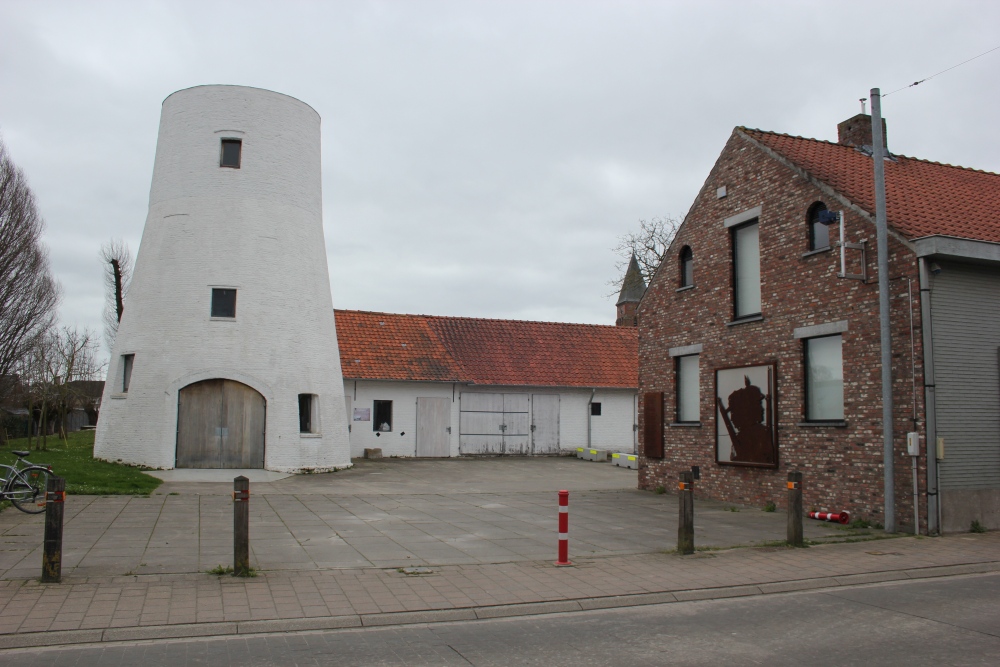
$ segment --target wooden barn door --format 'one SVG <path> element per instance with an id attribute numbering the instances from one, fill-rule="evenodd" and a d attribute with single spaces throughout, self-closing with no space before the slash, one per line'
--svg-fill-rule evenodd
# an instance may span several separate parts
<path id="1" fill-rule="evenodd" d="M 231 380 L 215 379 L 191 384 L 179 391 L 176 468 L 264 468 L 264 437 L 266 421 L 266 407 L 264 397 L 251 387 Z"/>
<path id="2" fill-rule="evenodd" d="M 460 411 L 460 454 L 510 454 L 515 455 L 530 454 L 528 394 L 512 394 L 464 392 L 461 396 Z"/>
<path id="3" fill-rule="evenodd" d="M 450 428 L 451 400 L 447 398 L 431 398 L 417 397 L 416 445 L 416 457 L 448 457 L 450 453 Z"/>
<path id="4" fill-rule="evenodd" d="M 532 399 L 531 423 L 532 449 L 532 454 L 552 454 L 559 453 L 560 447 L 559 441 L 560 435 L 560 394 L 533 394 Z"/>

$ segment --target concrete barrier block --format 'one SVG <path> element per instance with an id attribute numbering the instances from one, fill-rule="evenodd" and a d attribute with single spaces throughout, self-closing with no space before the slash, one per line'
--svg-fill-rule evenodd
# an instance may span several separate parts
<path id="1" fill-rule="evenodd" d="M 382 459 L 383 457 L 381 448 L 364 448 L 364 459 Z"/>
<path id="2" fill-rule="evenodd" d="M 634 454 L 624 453 L 611 453 L 611 461 L 613 465 L 634 469 L 638 469 L 638 456 Z"/>

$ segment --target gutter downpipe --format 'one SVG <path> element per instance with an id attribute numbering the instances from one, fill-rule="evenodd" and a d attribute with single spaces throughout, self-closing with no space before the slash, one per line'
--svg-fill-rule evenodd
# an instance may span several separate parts
<path id="1" fill-rule="evenodd" d="M 918 258 L 918 264 L 923 352 L 923 366 L 926 436 L 925 451 L 927 459 L 927 526 L 929 535 L 941 534 L 941 506 L 939 492 L 936 425 L 936 393 L 934 364 L 930 277 L 926 258 Z"/>
<path id="2" fill-rule="evenodd" d="M 593 399 L 596 394 L 596 388 L 592 388 L 592 392 L 588 401 L 587 416 L 587 445 L 588 449 L 592 447 L 592 409 Z"/>

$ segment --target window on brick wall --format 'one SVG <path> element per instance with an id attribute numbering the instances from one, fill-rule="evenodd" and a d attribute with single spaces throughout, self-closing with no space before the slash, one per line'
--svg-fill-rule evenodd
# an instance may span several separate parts
<path id="1" fill-rule="evenodd" d="M 599 402 L 592 402 L 590 405 L 590 410 L 591 416 L 601 416 L 602 412 L 602 404 Z"/>
<path id="2" fill-rule="evenodd" d="M 681 251 L 679 256 L 680 264 L 680 287 L 686 287 L 693 286 L 693 253 L 690 246 L 684 246 Z"/>
<path id="3" fill-rule="evenodd" d="M 842 421 L 844 417 L 844 389 L 842 343 L 842 335 L 836 335 L 804 339 L 805 386 L 805 407 L 806 421 Z"/>
<path id="4" fill-rule="evenodd" d="M 734 299 L 734 314 L 737 319 L 761 314 L 760 256 L 759 241 L 759 224 L 754 220 L 749 223 L 732 228 Z"/>
<path id="5" fill-rule="evenodd" d="M 239 169 L 241 162 L 241 145 L 242 143 L 240 139 L 221 139 L 220 167 L 225 167 Z"/>
<path id="6" fill-rule="evenodd" d="M 675 357 L 676 371 L 676 392 L 677 402 L 676 419 L 678 423 L 700 423 L 700 366 L 699 355 L 693 355 Z"/>
<path id="7" fill-rule="evenodd" d="M 828 209 L 822 202 L 816 202 L 810 208 L 808 214 L 809 251 L 828 249 L 830 245 L 829 226 L 819 221 L 821 213 Z"/>
<path id="8" fill-rule="evenodd" d="M 236 302 L 236 289 L 220 288 L 213 288 L 211 298 L 211 317 L 224 318 L 235 318 Z"/>
<path id="9" fill-rule="evenodd" d="M 392 431 L 392 400 L 374 400 L 373 405 L 373 431 L 388 432 Z"/>

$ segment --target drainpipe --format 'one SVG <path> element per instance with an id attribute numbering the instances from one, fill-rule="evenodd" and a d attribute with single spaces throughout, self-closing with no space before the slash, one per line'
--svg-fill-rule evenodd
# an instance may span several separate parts
<path id="1" fill-rule="evenodd" d="M 593 399 L 596 393 L 596 388 L 593 387 L 591 395 L 588 401 L 587 416 L 587 447 L 592 448 L 592 409 Z"/>
<path id="2" fill-rule="evenodd" d="M 926 258 L 918 258 L 923 352 L 923 373 L 924 381 L 926 438 L 925 449 L 927 460 L 927 512 L 928 534 L 941 534 L 941 506 L 940 502 L 937 457 L 935 372 L 933 349 L 930 277 Z"/>

